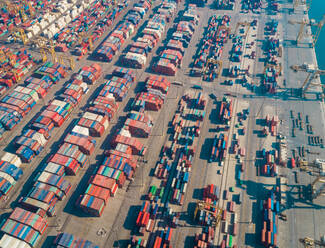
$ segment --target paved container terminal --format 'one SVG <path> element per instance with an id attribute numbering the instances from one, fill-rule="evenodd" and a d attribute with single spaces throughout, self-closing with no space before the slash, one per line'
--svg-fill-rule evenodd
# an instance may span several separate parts
<path id="1" fill-rule="evenodd" d="M 312 86 L 302 98 L 296 95 L 308 75 L 305 71 L 293 72 L 292 65 L 317 64 L 314 48 L 310 47 L 310 26 L 306 26 L 301 43 L 297 46 L 295 42 L 301 24 L 289 24 L 308 17 L 305 5 L 299 4 L 293 12 L 293 1 L 273 1 L 261 0 L 261 7 L 254 12 L 242 10 L 245 3 L 258 1 L 220 1 L 208 0 L 204 5 L 192 6 L 185 1 L 171 1 L 178 7 L 164 11 L 170 21 L 157 26 L 151 19 L 162 5 L 162 0 L 151 1 L 114 1 L 114 6 L 123 6 L 119 15 L 93 45 L 93 52 L 77 58 L 71 47 L 68 52 L 59 54 L 68 54 L 76 60 L 75 68 L 67 71 L 67 76 L 51 87 L 47 95 L 39 101 L 14 129 L 5 131 L 1 139 L 0 159 L 6 152 L 15 153 L 17 139 L 54 98 L 58 96 L 66 82 L 83 67 L 96 63 L 101 67 L 102 74 L 83 96 L 63 125 L 55 128 L 51 138 L 42 151 L 29 163 L 21 163 L 23 174 L 8 194 L 0 199 L 3 240 L 11 242 L 13 232 L 3 224 L 16 213 L 27 206 L 20 203 L 22 197 L 29 195 L 37 174 L 58 150 L 67 136 L 102 89 L 102 84 L 107 82 L 115 69 L 121 67 L 134 72 L 135 79 L 125 90 L 126 97 L 120 97 L 115 114 L 101 137 L 90 137 L 97 142 L 93 150 L 87 152 L 88 161 L 75 176 L 63 176 L 72 186 L 64 200 L 55 202 L 55 216 L 46 218 L 48 226 L 44 228 L 40 226 L 31 228 L 30 232 L 41 233 L 35 246 L 29 241 L 30 247 L 50 247 L 55 240 L 56 244 L 69 240 L 87 240 L 100 247 L 164 247 L 202 247 L 209 242 L 208 247 L 304 247 L 304 238 L 308 237 L 316 242 L 322 242 L 325 234 L 325 200 L 321 195 L 312 201 L 310 186 L 322 172 L 317 166 L 324 163 L 324 102 L 320 86 Z M 105 159 L 110 157 L 109 150 L 118 150 L 126 156 L 123 175 L 130 175 L 126 182 L 116 179 L 115 191 L 106 196 L 95 191 L 89 194 L 90 184 Z M 104 42 L 132 8 L 139 3 L 150 6 L 144 13 L 138 6 L 137 13 L 143 15 L 130 37 L 121 35 L 128 27 L 124 27 L 114 34 L 124 41 L 119 49 L 113 52 L 111 62 L 99 59 L 98 47 L 115 47 Z M 200 69 L 194 66 L 199 51 L 208 47 L 210 20 L 226 20 L 219 30 L 226 37 L 220 44 L 221 53 L 217 56 L 217 50 L 213 50 Z M 80 196 L 87 194 L 105 198 L 105 204 L 98 217 L 80 208 Z M 130 117 L 132 110 L 144 117 L 148 126 L 145 135 L 131 124 L 126 128 L 126 119 Z M 190 30 L 179 42 L 184 45 L 184 50 L 172 47 L 171 37 L 180 21 L 180 28 Z M 141 46 L 139 40 L 148 24 L 161 33 L 151 31 L 151 48 Z M 112 144 L 118 132 L 134 139 L 132 145 Z M 22 47 L 23 43 L 6 43 L 7 34 L 1 38 L 1 43 L 14 50 Z M 233 8 L 225 10 L 214 8 L 216 2 L 233 2 Z M 271 38 L 279 41 L 279 47 L 268 50 L 266 40 Z M 26 45 L 26 49 L 36 57 L 40 56 L 37 48 Z M 1 99 L 14 92 L 14 86 L 5 91 Z M 238 75 L 233 76 L 228 72 L 232 68 L 239 68 Z M 205 72 L 205 76 L 192 76 L 193 70 Z M 267 30 L 274 22 L 278 23 L 273 34 Z M 151 86 L 147 81 L 150 76 L 157 76 Z M 264 70 L 266 61 L 275 63 Z M 146 148 L 140 152 L 134 151 L 141 146 Z M 221 116 L 221 108 L 226 108 L 225 115 Z M 237 47 L 242 53 L 235 53 L 233 47 Z M 135 166 L 126 173 L 126 167 L 132 167 L 132 162 Z M 320 84 L 320 78 L 315 78 L 313 82 Z M 188 12 L 194 15 L 190 17 L 183 17 Z M 30 213 L 31 218 L 42 218 Z M 206 191 L 212 188 L 216 189 L 214 193 Z M 34 68 L 24 77 L 31 75 Z"/>

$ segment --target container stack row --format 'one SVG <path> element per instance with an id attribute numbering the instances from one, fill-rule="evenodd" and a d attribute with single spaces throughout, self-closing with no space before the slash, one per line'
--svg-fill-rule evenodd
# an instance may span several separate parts
<path id="1" fill-rule="evenodd" d="M 243 46 L 244 40 L 243 36 L 236 36 L 233 40 L 233 47 L 232 45 L 230 60 L 233 62 L 239 62 L 241 61 L 244 47 Z M 238 65 L 237 69 L 236 67 L 234 67 L 234 71 L 230 70 L 232 71 L 231 76 L 237 77 L 235 76 L 237 76 L 239 72 L 238 69 L 240 69 Z"/>
<path id="2" fill-rule="evenodd" d="M 100 247 L 87 240 L 80 238 L 74 236 L 74 235 L 67 233 L 61 233 L 57 235 L 53 243 L 53 248 L 71 248 L 75 247 L 82 248 L 98 248 Z"/>
<path id="3" fill-rule="evenodd" d="M 8 195 L 11 190 L 23 174 L 23 172 L 21 168 L 22 163 L 20 159 L 17 155 L 10 153 L 6 152 L 3 156 L 0 161 L 0 199 L 5 196 Z"/>
<path id="4" fill-rule="evenodd" d="M 204 80 L 213 81 L 216 76 L 218 71 L 221 68 L 216 68 L 217 65 L 213 63 L 209 63 L 210 59 L 216 60 L 220 60 L 222 55 L 224 44 L 227 42 L 230 31 L 229 32 L 230 17 L 226 15 L 220 16 L 215 15 L 210 18 L 208 26 L 204 33 L 203 38 L 200 45 L 198 50 L 195 56 L 194 65 L 195 70 L 203 70 L 203 74 L 202 73 L 198 71 L 198 74 L 193 74 L 193 76 L 200 75 L 202 74 Z"/>
<path id="5" fill-rule="evenodd" d="M 195 5 L 189 5 L 181 17 L 179 22 L 175 24 L 174 31 L 171 36 L 166 43 L 159 56 L 158 60 L 152 65 L 152 70 L 157 73 L 166 75 L 173 76 L 177 73 L 177 68 L 180 68 L 185 51 L 184 47 L 187 47 L 189 44 L 199 20 L 199 16 Z"/>
<path id="6" fill-rule="evenodd" d="M 109 62 L 112 60 L 114 55 L 119 51 L 126 40 L 134 33 L 143 17 L 146 15 L 151 8 L 151 3 L 146 0 L 140 0 L 139 2 L 134 4 L 133 8 L 127 13 L 122 21 L 112 32 L 109 36 L 97 49 L 93 54 L 96 59 Z"/>
<path id="7" fill-rule="evenodd" d="M 206 100 L 200 93 L 196 95 L 190 93 L 183 96 L 179 103 L 180 117 L 175 122 L 174 120 L 172 143 L 167 149 L 163 149 L 162 155 L 162 159 L 167 159 L 168 157 L 175 158 L 172 168 L 168 169 L 167 177 L 169 192 L 165 191 L 163 202 L 170 202 L 174 204 L 182 205 L 184 201 L 184 198 L 189 180 L 193 157 L 196 151 L 194 142 L 195 138 L 199 136 L 199 130 L 203 119 L 201 119 L 202 113 L 204 114 L 204 109 L 206 105 Z M 180 116 L 190 119 L 193 123 L 186 123 L 184 118 Z M 156 165 L 159 166 L 160 162 Z"/>
<path id="8" fill-rule="evenodd" d="M 153 111 L 159 111 L 164 103 L 165 97 L 170 86 L 170 82 L 165 78 L 160 76 L 149 76 L 146 80 L 146 90 L 147 91 L 138 93 L 135 100 L 132 105 L 132 108 L 136 111 L 140 112 L 142 108 L 143 109 Z"/>
<path id="9" fill-rule="evenodd" d="M 276 136 L 277 131 L 277 127 L 280 122 L 278 117 L 277 115 L 273 116 L 272 115 L 272 119 L 268 114 L 265 119 L 265 125 L 268 127 L 270 132 L 272 136 Z"/>
<path id="10" fill-rule="evenodd" d="M 18 124 L 32 109 L 40 99 L 44 98 L 47 93 L 53 84 L 57 83 L 60 79 L 66 77 L 67 73 L 62 65 L 55 64 L 48 62 L 36 70 L 35 70 L 33 74 L 27 78 L 22 86 L 16 86 L 11 93 L 2 98 L 0 102 L 0 134 L 2 134 L 7 130 L 11 130 L 18 125 Z"/>
<path id="11" fill-rule="evenodd" d="M 134 109 L 129 112 L 123 126 L 111 140 L 111 145 L 110 149 L 105 151 L 105 157 L 95 174 L 90 179 L 88 183 L 88 187 L 83 195 L 80 196 L 77 203 L 83 211 L 95 216 L 100 216 L 108 202 L 109 197 L 113 197 L 116 193 L 118 188 L 122 188 L 126 180 L 132 180 L 137 166 L 137 161 L 136 156 L 144 156 L 146 152 L 146 147 L 140 142 L 138 138 L 146 138 L 150 135 L 153 125 L 152 118 L 144 111 L 147 110 L 145 103 L 142 108 L 138 111 Z M 163 78 L 150 76 L 146 81 L 148 91 L 152 86 L 151 81 L 156 79 L 155 88 L 166 90 L 165 95 L 167 93 L 170 83 Z M 117 75 L 124 74 L 124 78 L 132 77 L 135 81 L 135 75 L 130 70 L 119 68 L 114 71 L 113 75 Z M 157 90 L 159 94 L 163 94 L 162 91 Z M 153 93 L 152 93 L 155 97 L 159 97 Z"/>
<path id="12" fill-rule="evenodd" d="M 271 93 L 275 93 L 278 85 L 279 80 L 279 76 L 281 76 L 281 70 L 282 72 L 281 64 L 278 59 L 282 56 L 282 52 L 280 52 L 280 40 L 276 37 L 277 31 L 278 21 L 273 21 L 267 24 L 269 25 L 265 29 L 266 33 L 266 44 L 264 50 L 266 55 L 265 60 L 265 70 L 261 82 L 262 89 L 266 92 Z M 270 64 L 272 66 L 266 66 Z"/>
<path id="13" fill-rule="evenodd" d="M 57 49 L 64 52 L 68 47 L 72 47 L 78 44 L 80 40 L 80 34 L 86 33 L 94 27 L 96 28 L 89 35 L 93 42 L 98 39 L 102 35 L 106 28 L 110 26 L 116 17 L 118 16 L 125 6 L 126 5 L 121 5 L 115 8 L 111 8 L 111 1 L 98 1 L 96 0 L 89 5 L 80 15 L 72 20 L 69 24 L 54 35 L 54 38 L 57 42 L 56 50 Z M 88 48 L 89 43 L 85 44 L 82 44 Z"/>
<path id="14" fill-rule="evenodd" d="M 213 242 L 215 232 L 214 228 L 210 226 L 208 226 L 203 228 L 202 233 L 196 233 L 194 239 L 194 248 L 208 248 L 213 247 L 212 240 Z"/>
<path id="15" fill-rule="evenodd" d="M 265 248 L 266 247 L 277 247 L 278 222 L 278 214 L 280 210 L 280 203 L 278 199 L 277 198 L 277 191 L 273 190 L 269 192 L 267 199 L 263 202 L 261 202 L 261 208 L 263 217 L 262 219 L 263 221 L 262 226 L 261 237 L 261 241 Z"/>
<path id="16" fill-rule="evenodd" d="M 171 244 L 170 244 L 173 231 L 173 229 L 169 227 L 165 227 L 164 229 L 158 230 L 150 235 L 148 242 L 148 247 L 160 248 L 161 247 L 171 247 Z"/>
<path id="17" fill-rule="evenodd" d="M 244 0 L 240 3 L 242 4 L 241 6 L 242 10 L 248 12 L 250 9 L 253 12 L 258 10 L 258 9 L 262 7 L 262 1 L 260 0 Z"/>
<path id="18" fill-rule="evenodd" d="M 70 22 L 78 17 L 84 20 L 84 18 L 90 19 L 89 15 L 87 15 L 87 8 L 96 8 L 101 1 L 95 1 L 95 3 L 88 1 L 76 2 L 78 1 L 67 1 L 66 0 L 55 3 L 50 2 L 47 7 L 52 10 L 47 12 L 45 8 L 39 12 L 41 13 L 40 17 L 30 21 L 22 26 L 27 39 L 30 39 L 38 35 L 41 35 L 51 40 L 55 35 L 66 27 Z M 84 22 L 87 28 L 87 23 L 91 22 L 91 20 Z M 105 4 L 105 6 L 110 3 Z"/>
<path id="19" fill-rule="evenodd" d="M 191 169 L 191 163 L 195 150 L 194 137 L 198 136 L 203 114 L 206 100 L 201 94 L 196 95 L 191 92 L 183 96 L 179 103 L 177 112 L 172 121 L 172 125 L 178 135 L 176 137 L 173 132 L 169 140 L 162 148 L 158 162 L 154 171 L 154 175 L 159 178 L 159 185 L 155 184 L 150 185 L 146 198 L 141 207 L 137 215 L 136 223 L 136 234 L 131 236 L 129 247 L 170 247 L 170 241 L 173 228 L 177 228 L 180 214 L 173 211 L 171 203 L 180 205 L 183 204 L 184 199 Z M 157 227 L 163 217 L 165 225 L 165 231 Z M 190 119 L 194 122 L 186 124 L 186 120 Z M 158 88 L 155 82 L 152 87 Z M 158 207 L 161 203 L 164 207 Z M 147 88 L 150 85 L 147 81 Z"/>
<path id="20" fill-rule="evenodd" d="M 279 158 L 278 152 L 279 151 L 275 150 L 266 151 L 264 147 L 262 150 L 263 162 L 263 164 L 261 168 L 261 174 L 265 176 L 274 176 L 278 175 L 278 167 L 277 162 Z"/>
<path id="21" fill-rule="evenodd" d="M 154 227 L 154 223 L 158 212 L 158 208 L 159 206 L 156 202 L 152 201 L 144 201 L 142 204 L 141 208 L 137 216 L 136 222 L 136 226 L 140 229 L 139 230 L 138 232 L 142 235 L 146 234 L 145 233 L 145 231 L 150 232 L 152 232 Z"/>
<path id="22" fill-rule="evenodd" d="M 116 68 L 113 73 L 111 78 L 105 82 L 104 86 L 101 91 L 100 96 L 104 96 L 108 94 L 112 94 L 118 102 L 119 101 L 123 101 L 127 95 L 129 89 L 136 80 L 136 77 L 134 72 L 130 70 L 123 68 Z"/>
<path id="23" fill-rule="evenodd" d="M 35 247 L 40 242 L 41 236 L 44 232 L 48 225 L 48 220 L 46 216 L 43 211 L 38 211 L 34 213 L 23 209 L 18 207 L 17 206 L 10 215 L 8 219 L 3 222 L 1 226 L 1 230 L 4 234 L 0 241 L 0 247 L 15 247 L 28 248 Z"/>
<path id="24" fill-rule="evenodd" d="M 216 0 L 216 3 L 215 4 L 217 9 L 232 10 L 233 10 L 234 6 L 235 0 Z"/>
<path id="25" fill-rule="evenodd" d="M 228 125 L 232 117 L 232 114 L 233 104 L 232 100 L 226 97 L 224 97 L 222 101 L 220 103 L 220 107 L 218 113 L 218 119 L 223 123 Z"/>
<path id="26" fill-rule="evenodd" d="M 266 23 L 265 30 L 265 32 L 269 34 L 270 35 L 274 35 L 277 31 L 278 25 L 278 21 L 277 21 L 273 19 L 274 20 L 270 20 L 272 21 Z"/>
<path id="27" fill-rule="evenodd" d="M 215 136 L 213 143 L 210 159 L 209 161 L 211 162 L 215 162 L 219 161 L 220 162 L 225 160 L 227 153 L 228 140 L 228 136 L 225 134 L 221 133 L 221 134 Z"/>
<path id="28" fill-rule="evenodd" d="M 35 65 L 33 56 L 29 53 L 28 53 L 26 49 L 20 49 L 16 51 L 11 51 L 13 50 L 9 48 L 1 45 L 0 50 L 0 67 L 1 71 L 0 86 L 0 96 L 4 94 L 6 90 L 10 88 L 15 84 L 19 82 L 26 74 L 30 72 L 33 66 Z"/>
<path id="29" fill-rule="evenodd" d="M 79 103 L 82 99 L 82 96 L 88 92 L 88 84 L 93 84 L 98 79 L 101 74 L 101 68 L 96 64 L 89 67 L 87 66 L 83 67 L 76 76 L 69 81 L 67 83 L 63 88 L 60 94 L 53 99 L 29 124 L 23 131 L 22 134 L 15 139 L 16 153 L 22 160 L 24 163 L 28 163 L 44 149 L 47 143 L 52 136 L 52 134 L 56 127 L 60 127 L 69 117 L 73 110 Z"/>
<path id="30" fill-rule="evenodd" d="M 140 35 L 135 42 L 131 44 L 129 48 L 127 53 L 123 56 L 121 60 L 122 64 L 130 67 L 137 68 L 142 68 L 146 65 L 147 57 L 152 50 L 157 44 L 165 32 L 166 27 L 167 23 L 171 20 L 174 15 L 176 11 L 177 6 L 175 2 L 163 2 L 159 7 L 157 11 L 148 21 L 146 25 Z"/>

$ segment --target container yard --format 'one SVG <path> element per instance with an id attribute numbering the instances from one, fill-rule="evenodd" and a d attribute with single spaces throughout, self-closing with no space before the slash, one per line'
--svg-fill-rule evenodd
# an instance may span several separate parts
<path id="1" fill-rule="evenodd" d="M 324 130 L 324 91 L 319 76 L 325 73 L 324 68 L 318 68 L 314 48 L 325 21 L 308 19 L 309 1 L 247 0 L 102 0 L 26 1 L 0 1 L 0 214 L 0 248 L 89 247 L 93 248 L 132 247 L 154 248 L 167 247 L 225 248 L 246 247 L 325 247 L 324 183 L 325 179 Z"/>

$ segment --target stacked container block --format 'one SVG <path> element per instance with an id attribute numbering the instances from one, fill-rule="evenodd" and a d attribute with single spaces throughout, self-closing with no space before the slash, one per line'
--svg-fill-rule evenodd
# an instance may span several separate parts
<path id="1" fill-rule="evenodd" d="M 74 236 L 74 235 L 67 233 L 61 233 L 57 235 L 53 243 L 53 247 L 60 248 L 68 248 L 72 247 L 85 248 L 98 248 L 100 247 L 87 240 L 80 238 Z"/>
<path id="2" fill-rule="evenodd" d="M 184 47 L 187 47 L 195 30 L 196 25 L 198 24 L 199 16 L 197 13 L 196 6 L 194 5 L 189 5 L 188 8 L 181 17 L 181 21 L 175 25 L 175 29 L 171 37 L 165 45 L 163 50 L 160 54 L 158 60 L 153 64 L 152 69 L 156 73 L 172 76 L 176 75 L 177 69 L 181 67 L 181 63 L 185 52 Z"/>
<path id="3" fill-rule="evenodd" d="M 98 59 L 109 62 L 113 59 L 113 57 L 121 48 L 124 42 L 133 34 L 135 30 L 138 26 L 141 20 L 149 10 L 151 8 L 151 4 L 146 0 L 142 0 L 139 2 L 134 4 L 133 8 L 129 11 L 122 21 L 112 32 L 99 48 L 95 51 L 93 55 Z"/>
<path id="4" fill-rule="evenodd" d="M 28 53 L 26 49 L 21 49 L 17 51 L 12 51 L 11 49 L 4 46 L 0 46 L 0 66 L 1 70 L 0 89 L 0 95 L 3 95 L 7 89 L 11 87 L 22 79 L 32 68 L 35 64 L 32 55 Z"/>
<path id="5" fill-rule="evenodd" d="M 165 32 L 165 28 L 167 24 L 176 11 L 176 3 L 172 2 L 163 2 L 159 7 L 156 14 L 153 15 L 148 21 L 146 25 L 140 35 L 135 42 L 131 44 L 128 51 L 125 56 L 122 57 L 122 63 L 127 66 L 140 69 L 144 67 L 147 61 L 147 57 L 152 50 L 157 44 L 159 40 Z"/>
<path id="6" fill-rule="evenodd" d="M 8 130 L 12 130 L 31 110 L 36 104 L 40 98 L 44 98 L 47 92 L 52 85 L 60 80 L 61 78 L 66 76 L 66 72 L 63 67 L 57 64 L 46 63 L 38 69 L 29 77 L 25 81 L 25 85 L 15 87 L 13 91 L 2 99 L 1 98 L 0 105 L 0 130 L 0 134 L 3 133 L 3 129 Z"/>

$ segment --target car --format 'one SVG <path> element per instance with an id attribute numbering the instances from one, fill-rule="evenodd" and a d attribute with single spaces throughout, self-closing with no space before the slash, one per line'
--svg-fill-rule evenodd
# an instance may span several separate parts
<path id="1" fill-rule="evenodd" d="M 196 77 L 200 77 L 202 74 L 201 70 L 193 69 L 191 69 L 190 74 L 190 76 Z"/>
<path id="2" fill-rule="evenodd" d="M 210 95 L 209 93 L 210 98 L 214 100 L 218 99 L 217 98 L 215 94 L 211 93 Z"/>
<path id="3" fill-rule="evenodd" d="M 194 89 L 198 89 L 202 90 L 202 86 L 198 85 L 197 86 L 196 84 L 191 87 Z"/>
<path id="4" fill-rule="evenodd" d="M 298 111 L 298 119 L 301 121 L 302 120 L 301 115 L 300 111 L 299 113 Z"/>
<path id="5" fill-rule="evenodd" d="M 231 94 L 233 93 L 225 93 L 225 96 L 237 97 L 238 96 Z"/>
<path id="6" fill-rule="evenodd" d="M 183 83 L 178 81 L 174 81 L 172 84 L 180 86 L 183 86 Z"/>

